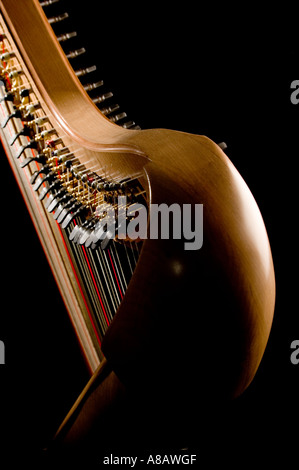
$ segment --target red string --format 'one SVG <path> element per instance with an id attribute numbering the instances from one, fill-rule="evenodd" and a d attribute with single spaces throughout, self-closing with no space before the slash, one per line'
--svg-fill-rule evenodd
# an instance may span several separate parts
<path id="1" fill-rule="evenodd" d="M 81 287 L 80 282 L 77 276 L 76 271 L 73 264 L 67 247 L 59 224 L 57 223 L 58 228 L 60 232 L 61 236 L 67 255 L 73 271 L 76 280 L 86 308 L 89 318 L 93 327 L 93 329 L 99 344 L 101 347 L 101 341 L 97 332 L 91 313 L 89 309 L 86 301 Z"/>

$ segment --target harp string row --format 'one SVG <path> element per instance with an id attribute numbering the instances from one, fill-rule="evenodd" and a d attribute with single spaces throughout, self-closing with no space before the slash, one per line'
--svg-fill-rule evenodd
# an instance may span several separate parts
<path id="1" fill-rule="evenodd" d="M 125 195 L 129 204 L 141 197 L 144 204 L 144 192 L 136 174 L 124 179 L 119 174 L 112 174 L 105 168 L 97 167 L 90 169 L 81 163 L 79 157 L 80 150 L 75 150 L 64 144 L 64 136 L 59 133 L 52 124 L 52 117 L 46 114 L 35 92 L 31 77 L 23 70 L 17 54 L 15 45 L 10 43 L 5 34 L 5 29 L 0 23 L 0 77 L 2 81 L 0 92 L 1 127 L 6 136 L 15 158 L 26 172 L 34 190 L 47 212 L 51 212 L 61 228 L 62 235 L 88 305 L 97 338 L 100 343 L 124 295 L 138 260 L 140 242 L 126 240 L 121 243 L 115 239 L 104 240 L 105 251 L 101 249 L 103 240 L 87 242 L 104 213 L 98 208 L 106 204 L 114 206 L 119 195 Z"/>

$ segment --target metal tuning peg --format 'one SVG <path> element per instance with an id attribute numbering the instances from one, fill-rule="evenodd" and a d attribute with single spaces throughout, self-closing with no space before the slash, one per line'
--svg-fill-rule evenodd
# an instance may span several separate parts
<path id="1" fill-rule="evenodd" d="M 121 120 L 126 118 L 127 116 L 128 115 L 124 112 L 123 112 L 121 113 L 120 113 L 114 116 L 109 117 L 110 121 L 116 123 Z"/>
<path id="2" fill-rule="evenodd" d="M 18 75 L 24 74 L 24 71 L 21 69 L 17 70 L 15 70 L 11 71 L 8 75 L 10 79 L 15 80 L 20 76 Z"/>
<path id="3" fill-rule="evenodd" d="M 82 48 L 71 51 L 67 54 L 66 55 L 67 59 L 72 59 L 76 58 L 81 55 L 85 53 L 86 51 L 86 50 L 83 46 Z"/>
<path id="4" fill-rule="evenodd" d="M 15 56 L 15 54 L 12 50 L 11 52 L 6 52 L 0 55 L 0 59 L 2 62 L 6 62 L 10 60 L 11 58 Z"/>
<path id="5" fill-rule="evenodd" d="M 68 40 L 77 36 L 77 32 L 76 31 L 72 31 L 74 32 L 62 34 L 58 36 L 57 35 L 57 40 L 60 42 L 64 42 Z"/>
<path id="6" fill-rule="evenodd" d="M 40 2 L 40 6 L 43 8 L 58 2 L 60 0 L 45 0 Z"/>
<path id="7" fill-rule="evenodd" d="M 221 142 L 217 144 L 220 148 L 222 150 L 228 149 L 227 148 L 227 144 L 225 142 Z"/>
<path id="8" fill-rule="evenodd" d="M 35 124 L 40 127 L 41 126 L 45 124 L 45 123 L 49 121 L 49 118 L 46 116 L 42 116 L 44 117 L 39 117 L 33 120 L 34 124 Z"/>
<path id="9" fill-rule="evenodd" d="M 68 18 L 69 16 L 67 12 L 64 13 L 60 15 L 48 18 L 49 25 L 50 24 L 54 24 L 64 20 Z"/>
<path id="10" fill-rule="evenodd" d="M 88 92 L 89 92 L 100 87 L 104 85 L 104 81 L 102 80 L 98 81 L 93 83 L 91 83 L 84 85 L 84 90 Z"/>
<path id="11" fill-rule="evenodd" d="M 21 105 L 20 105 L 19 109 L 26 109 L 26 107 L 28 104 L 30 100 L 29 96 L 32 91 L 32 89 L 30 88 L 24 88 L 20 90 L 19 91 L 19 96 L 21 101 Z"/>
<path id="12" fill-rule="evenodd" d="M 33 103 L 33 104 L 26 105 L 26 113 L 29 115 L 33 114 L 34 112 L 40 108 L 41 108 L 41 105 L 38 101 L 37 103 Z"/>
<path id="13" fill-rule="evenodd" d="M 53 134 L 57 134 L 57 132 L 55 128 L 50 128 L 52 129 L 49 129 L 42 131 L 39 133 L 35 135 L 35 140 L 38 141 L 39 141 L 50 138 Z"/>
<path id="14" fill-rule="evenodd" d="M 112 97 L 113 97 L 113 93 L 111 92 L 107 92 L 109 93 L 106 93 L 102 95 L 92 99 L 92 100 L 95 104 L 99 104 L 108 99 Z"/>
<path id="15" fill-rule="evenodd" d="M 52 152 L 52 156 L 57 157 L 58 157 L 62 155 L 66 155 L 64 154 L 69 153 L 69 151 L 68 147 L 62 147 L 64 148 L 57 149 Z"/>
<path id="16" fill-rule="evenodd" d="M 101 113 L 105 115 L 105 116 L 109 116 L 111 114 L 119 110 L 120 106 L 117 104 L 110 106 L 109 107 L 100 109 Z"/>
<path id="17" fill-rule="evenodd" d="M 122 126 L 123 127 L 126 129 L 130 129 L 134 127 L 136 125 L 134 121 L 127 121 L 129 122 L 125 122 Z"/>
<path id="18" fill-rule="evenodd" d="M 75 71 L 76 76 L 79 78 L 84 76 L 95 71 L 96 71 L 97 68 L 96 65 L 95 65 L 88 67 L 79 69 Z"/>

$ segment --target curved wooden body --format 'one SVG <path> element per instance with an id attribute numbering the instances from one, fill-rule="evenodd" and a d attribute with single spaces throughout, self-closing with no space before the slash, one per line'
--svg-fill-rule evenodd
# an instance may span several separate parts
<path id="1" fill-rule="evenodd" d="M 71 149 L 80 149 L 80 160 L 89 168 L 99 164 L 126 176 L 143 171 L 148 203 L 187 204 L 203 203 L 204 209 L 204 245 L 199 251 L 185 251 L 181 240 L 145 240 L 136 269 L 119 309 L 103 340 L 102 351 L 114 372 L 128 389 L 136 390 L 171 412 L 178 402 L 188 403 L 188 410 L 201 409 L 201 398 L 232 398 L 243 392 L 253 379 L 263 355 L 269 335 L 273 316 L 275 297 L 275 284 L 271 250 L 261 214 L 245 182 L 221 149 L 206 137 L 160 129 L 136 131 L 121 128 L 104 117 L 85 93 L 59 47 L 37 1 L 0 0 L 1 9 L 36 86 L 36 91 L 56 126 Z M 175 410 L 179 414 L 185 415 L 186 411 Z"/>
<path id="2" fill-rule="evenodd" d="M 271 254 L 265 228 L 258 208 L 248 188 L 235 168 L 217 145 L 204 137 L 157 130 L 144 133 L 148 141 L 144 146 L 151 161 L 145 166 L 151 195 L 151 202 L 171 204 L 179 200 L 181 204 L 199 202 L 204 204 L 204 246 L 198 251 L 184 251 L 182 241 L 146 240 L 135 274 L 125 298 L 103 342 L 103 351 L 107 358 L 115 362 L 115 367 L 128 368 L 133 376 L 140 378 L 140 369 L 149 380 L 151 367 L 153 374 L 162 362 L 161 370 L 167 377 L 166 382 L 171 384 L 171 377 L 178 380 L 174 370 L 179 370 L 181 379 L 185 372 L 186 384 L 191 376 L 202 391 L 203 384 L 197 381 L 204 371 L 210 379 L 204 381 L 207 393 L 235 396 L 241 393 L 251 381 L 258 367 L 265 348 L 271 327 L 274 305 L 274 278 Z M 139 354 L 141 348 L 147 359 L 145 368 L 144 356 Z M 169 363 L 172 370 L 168 377 Z"/>

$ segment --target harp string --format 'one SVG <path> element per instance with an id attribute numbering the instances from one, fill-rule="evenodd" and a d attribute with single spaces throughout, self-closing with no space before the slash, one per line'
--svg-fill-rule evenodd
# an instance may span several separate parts
<path id="1" fill-rule="evenodd" d="M 122 243 L 112 240 L 106 250 L 88 248 L 70 241 L 69 236 L 75 225 L 82 223 L 81 218 L 76 219 L 65 229 L 56 221 L 62 241 L 71 264 L 74 276 L 86 308 L 88 316 L 99 345 L 123 298 L 136 265 L 139 251 L 137 243 L 128 242 Z M 6 86 L 8 91 L 16 92 L 19 97 L 21 91 L 28 87 L 30 91 L 23 105 L 39 105 L 39 101 L 33 90 L 34 86 L 28 74 L 21 70 L 17 57 L 13 56 L 13 61 L 8 64 L 2 61 L 3 68 L 2 72 L 6 78 Z M 106 166 L 102 168 L 98 165 L 85 169 L 83 173 L 96 175 L 100 178 L 116 183 L 122 182 L 123 178 L 117 171 L 111 175 Z M 42 164 L 35 160 L 26 168 L 29 173 L 27 179 L 30 186 L 29 180 L 35 171 L 39 172 L 42 168 Z M 15 50 L 15 46 L 9 43 L 6 37 L 2 34 L 0 47 L 3 53 Z M 46 117 L 46 121 L 51 130 L 51 116 L 46 115 L 43 111 L 42 106 L 38 106 L 37 117 Z M 59 134 L 54 128 L 54 133 L 61 142 L 55 149 L 61 150 L 64 136 Z M 34 130 L 39 134 L 43 128 L 47 132 L 47 126 L 34 124 Z M 70 144 L 69 150 L 73 155 L 73 159 L 79 158 L 80 150 L 72 149 Z M 135 180 L 139 175 L 132 175 L 126 179 L 126 184 Z M 8 77 L 10 72 L 17 72 L 22 71 L 13 76 L 12 80 Z M 31 147 L 30 152 L 32 157 L 36 157 L 36 151 Z M 85 184 L 78 180 L 78 192 Z M 18 139 L 14 145 L 16 152 L 20 143 Z M 59 168 L 57 170 L 57 179 L 61 176 Z M 88 189 L 88 197 L 92 198 L 92 192 Z M 41 187 L 47 188 L 47 183 L 43 182 Z M 59 167 L 57 158 L 55 166 Z M 49 198 L 47 193 L 45 201 Z M 28 143 L 30 138 L 26 136 Z"/>

